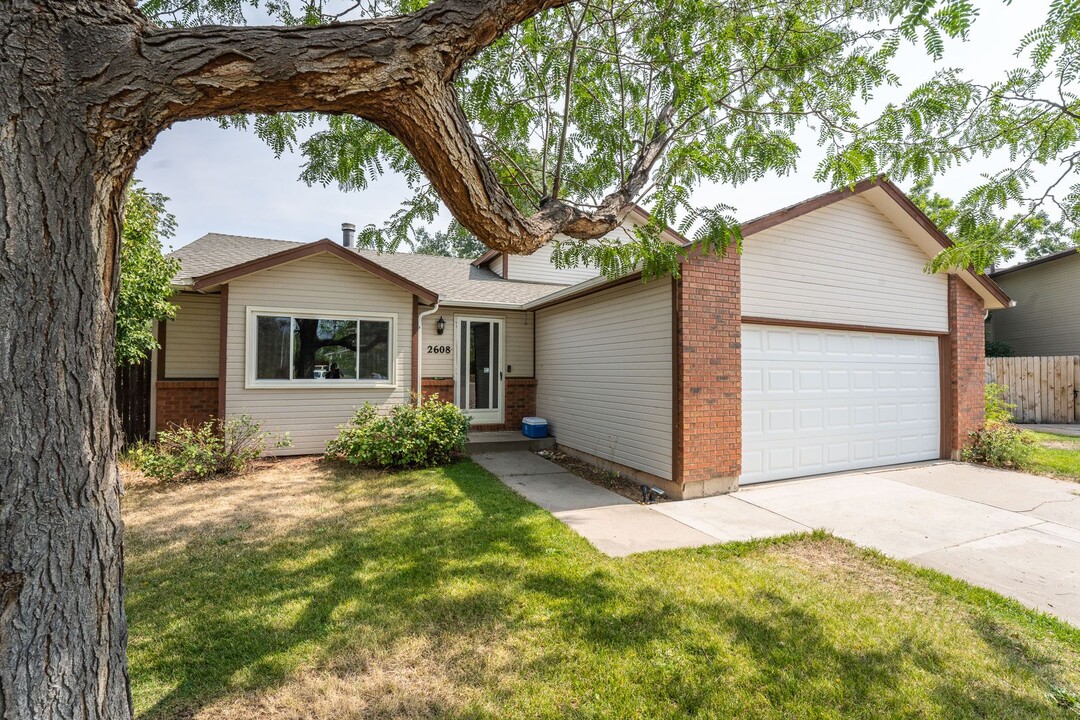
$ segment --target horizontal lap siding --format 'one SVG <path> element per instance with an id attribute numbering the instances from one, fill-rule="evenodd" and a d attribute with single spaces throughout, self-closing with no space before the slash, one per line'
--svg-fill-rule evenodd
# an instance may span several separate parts
<path id="1" fill-rule="evenodd" d="M 513 281 L 547 283 L 571 285 L 590 279 L 599 275 L 598 269 L 590 267 L 557 268 L 552 261 L 553 246 L 549 244 L 542 247 L 530 255 L 509 255 L 508 260 L 508 279 Z"/>
<path id="2" fill-rule="evenodd" d="M 294 445 L 281 454 L 322 453 L 326 440 L 335 436 L 337 426 L 347 421 L 355 409 L 368 401 L 385 409 L 408 400 L 410 385 L 411 357 L 412 295 L 369 273 L 332 257 L 314 256 L 232 281 L 229 286 L 226 409 L 229 416 L 246 413 L 263 422 L 266 430 L 290 433 Z M 247 310 L 248 306 L 297 310 L 320 310 L 348 313 L 383 313 L 396 315 L 394 324 L 396 343 L 395 368 L 396 388 L 245 388 L 246 339 Z"/>
<path id="3" fill-rule="evenodd" d="M 672 295 L 670 282 L 656 281 L 644 285 L 633 283 L 539 311 L 536 318 L 537 414 L 547 419 L 559 444 L 668 479 L 672 479 Z"/>
<path id="4" fill-rule="evenodd" d="M 455 342 L 457 325 L 454 319 L 458 316 L 500 318 L 504 320 L 506 365 L 510 366 L 507 377 L 527 378 L 533 376 L 533 312 L 473 309 L 444 306 L 437 312 L 423 318 L 422 375 L 426 378 L 454 378 L 456 346 Z M 451 353 L 427 353 L 427 347 L 437 345 L 451 347 Z M 445 332 L 438 336 L 435 325 L 440 316 L 446 321 Z"/>
<path id="5" fill-rule="evenodd" d="M 551 243 L 543 246 L 531 255 L 508 255 L 508 280 L 573 285 L 597 277 L 602 273 L 594 266 L 584 266 L 558 269 L 551 260 L 554 248 Z M 606 240 L 617 242 L 623 242 L 633 239 L 633 229 L 637 224 L 637 220 L 627 217 L 621 226 L 607 235 Z M 564 235 L 557 235 L 555 241 L 576 242 Z"/>
<path id="6" fill-rule="evenodd" d="M 742 312 L 744 316 L 948 332 L 947 276 L 925 274 L 926 255 L 867 200 L 855 196 L 747 237 L 741 259 L 742 279 Z"/>
<path id="7" fill-rule="evenodd" d="M 1017 304 L 1015 308 L 993 311 L 991 322 L 994 340 L 1008 343 L 1016 356 L 1063 355 L 1080 355 L 1080 253 L 995 278 L 1004 290 Z"/>
<path id="8" fill-rule="evenodd" d="M 167 322 L 165 364 L 165 378 L 184 379 L 188 378 L 211 379 L 218 377 L 218 363 L 220 339 L 220 296 L 183 293 L 172 298 L 172 303 L 177 306 L 176 318 Z"/>

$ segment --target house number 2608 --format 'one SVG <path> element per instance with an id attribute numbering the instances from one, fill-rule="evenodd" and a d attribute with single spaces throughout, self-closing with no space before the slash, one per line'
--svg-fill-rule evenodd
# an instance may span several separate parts
<path id="1" fill-rule="evenodd" d="M 448 345 L 427 345 L 427 354 L 450 354 L 452 348 Z"/>

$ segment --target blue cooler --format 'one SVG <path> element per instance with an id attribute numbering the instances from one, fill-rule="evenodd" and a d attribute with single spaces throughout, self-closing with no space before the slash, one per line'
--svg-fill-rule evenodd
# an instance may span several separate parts
<path id="1" fill-rule="evenodd" d="M 548 436 L 548 424 L 545 419 L 537 417 L 526 417 L 522 419 L 522 432 L 526 437 L 533 438 L 544 438 Z"/>

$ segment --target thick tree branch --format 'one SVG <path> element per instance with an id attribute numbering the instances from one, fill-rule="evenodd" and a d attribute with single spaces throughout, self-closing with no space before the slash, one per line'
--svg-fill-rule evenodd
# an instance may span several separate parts
<path id="1" fill-rule="evenodd" d="M 310 27 L 233 27 L 213 26 L 173 29 L 150 29 L 143 33 L 141 50 L 154 70 L 160 95 L 155 105 L 168 121 L 236 113 L 306 111 L 351 113 L 366 117 L 371 111 L 385 110 L 385 99 L 426 79 L 450 83 L 464 62 L 475 56 L 509 28 L 546 9 L 567 4 L 575 0 L 441 0 L 420 11 L 406 15 Z"/>
<path id="2" fill-rule="evenodd" d="M 567 4 L 575 0 L 442 0 L 415 14 L 315 27 L 277 28 L 209 27 L 144 31 L 140 48 L 157 82 L 146 118 L 154 126 L 163 128 L 174 121 L 231 114 L 311 111 L 355 114 L 379 125 L 403 143 L 414 156 L 456 219 L 490 248 L 517 253 L 532 253 L 560 232 L 579 239 L 599 238 L 617 226 L 667 143 L 655 138 L 647 145 L 627 184 L 589 213 L 551 198 L 533 216 L 524 216 L 494 175 L 463 113 L 453 88 L 453 77 L 463 62 L 474 56 L 508 28 L 545 9 Z"/>

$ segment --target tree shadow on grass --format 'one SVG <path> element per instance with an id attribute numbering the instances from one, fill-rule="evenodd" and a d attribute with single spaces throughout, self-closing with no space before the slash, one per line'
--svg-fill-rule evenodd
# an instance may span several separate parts
<path id="1" fill-rule="evenodd" d="M 552 549 L 544 530 L 551 516 L 493 485 L 480 469 L 462 462 L 445 470 L 452 483 L 433 484 L 423 473 L 411 481 L 405 476 L 356 476 L 326 483 L 319 488 L 338 508 L 292 527 L 285 538 L 235 540 L 236 532 L 220 527 L 181 546 L 158 552 L 149 568 L 132 561 L 127 606 L 131 622 L 133 673 L 171 687 L 144 714 L 148 716 L 192 715 L 209 702 L 235 690 L 266 687 L 282 680 L 303 660 L 320 660 L 320 649 L 346 640 L 349 634 L 370 636 L 372 644 L 390 644 L 403 637 L 440 634 L 470 627 L 496 628 L 503 623 L 516 599 L 513 584 L 505 581 L 528 560 Z M 359 508 L 349 504 L 356 493 L 376 498 Z M 376 496 L 390 490 L 398 495 L 395 502 L 381 502 Z M 139 637 L 154 638 L 154 647 L 146 647 Z M 245 534 L 258 534 L 257 524 Z"/>
<path id="2" fill-rule="evenodd" d="M 737 572 L 740 552 L 727 547 L 670 555 L 666 571 L 657 566 L 662 557 L 621 561 L 605 558 L 539 508 L 528 503 L 473 464 L 460 463 L 444 470 L 398 475 L 338 472 L 322 475 L 312 487 L 325 501 L 323 510 L 275 535 L 259 538 L 259 524 L 241 532 L 223 523 L 132 562 L 128 607 L 132 623 L 133 671 L 137 684 L 163 686 L 143 714 L 156 717 L 190 716 L 224 696 L 260 692 L 281 685 L 301 667 L 334 668 L 341 655 L 384 652 L 421 637 L 433 651 L 486 638 L 533 643 L 521 653 L 487 676 L 454 674 L 449 693 L 465 696 L 471 691 L 516 708 L 523 692 L 552 714 L 588 714 L 591 694 L 603 695 L 604 712 L 591 708 L 592 715 L 725 716 L 785 717 L 819 708 L 809 716 L 885 717 L 909 707 L 940 717 L 1046 717 L 1048 707 L 1002 684 L 982 685 L 917 636 L 877 637 L 876 643 L 850 643 L 830 633 L 824 623 L 837 608 L 817 612 L 795 593 L 761 586 L 760 576 L 730 597 L 685 592 L 698 562 L 710 573 Z M 905 697 L 914 674 L 927 679 L 917 705 Z M 420 695 L 428 689 L 419 684 L 405 691 Z M 455 714 L 452 708 L 428 708 L 434 713 Z"/>

